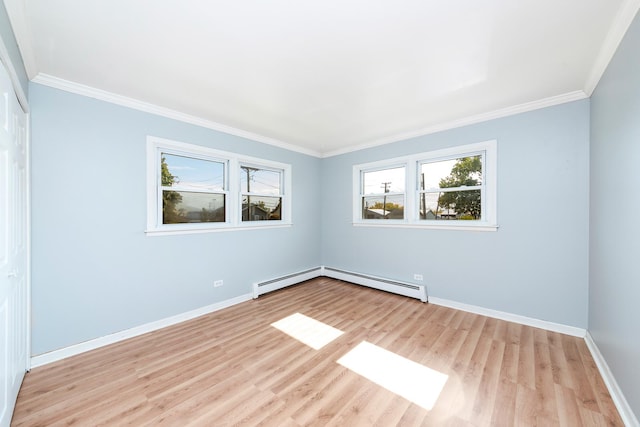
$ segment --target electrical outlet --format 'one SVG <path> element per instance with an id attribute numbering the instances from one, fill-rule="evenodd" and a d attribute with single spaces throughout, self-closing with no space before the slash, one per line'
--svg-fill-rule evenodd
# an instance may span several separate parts
<path id="1" fill-rule="evenodd" d="M 414 274 L 414 280 L 418 281 L 422 281 L 423 279 L 423 275 L 421 274 Z"/>
<path id="2" fill-rule="evenodd" d="M 214 281 L 214 287 L 219 287 L 223 286 L 223 280 L 218 280 Z"/>

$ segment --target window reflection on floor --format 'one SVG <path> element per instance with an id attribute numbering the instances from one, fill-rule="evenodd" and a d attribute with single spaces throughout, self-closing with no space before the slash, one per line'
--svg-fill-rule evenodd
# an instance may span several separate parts
<path id="1" fill-rule="evenodd" d="M 337 361 L 339 364 L 396 394 L 401 396 L 427 410 L 432 409 L 448 378 L 446 375 L 367 342 L 363 341 Z"/>
<path id="2" fill-rule="evenodd" d="M 338 360 L 337 363 L 394 393 L 414 403 L 427 410 L 432 409 L 448 379 L 448 375 L 444 374 L 365 341 L 363 341 Z M 342 335 L 344 332 L 324 323 L 299 313 L 295 313 L 271 324 L 272 326 L 317 351 Z"/>
<path id="3" fill-rule="evenodd" d="M 343 334 L 343 332 L 324 323 L 299 313 L 295 313 L 278 321 L 270 325 L 285 333 L 295 339 L 316 350 L 320 349 Z"/>

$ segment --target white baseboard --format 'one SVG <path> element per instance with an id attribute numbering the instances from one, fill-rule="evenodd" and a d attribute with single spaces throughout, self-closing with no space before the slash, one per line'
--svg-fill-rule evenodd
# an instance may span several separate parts
<path id="1" fill-rule="evenodd" d="M 525 325 L 581 338 L 584 338 L 586 334 L 586 329 L 579 328 L 542 320 L 486 308 L 482 307 L 430 296 L 428 301 L 434 304 L 456 309 L 481 315 Z"/>
<path id="2" fill-rule="evenodd" d="M 640 422 L 633 412 L 617 383 L 609 367 L 590 333 L 588 331 L 584 339 L 587 345 L 605 383 L 616 407 L 626 427 L 640 427 Z"/>
<path id="3" fill-rule="evenodd" d="M 264 292 L 256 290 L 255 284 L 253 293 L 243 295 L 218 303 L 115 333 L 32 357 L 31 362 L 31 368 L 37 367 L 130 338 L 198 317 L 251 299 Z M 427 300 L 431 303 L 473 313 L 574 336 L 584 338 L 587 330 L 555 323 L 471 305 L 430 296 Z M 362 284 L 360 278 L 365 277 L 369 280 L 388 280 L 362 274 L 333 269 L 329 267 L 322 266 L 302 272 L 283 277 L 283 280 L 277 279 L 267 282 L 264 291 L 271 291 L 272 286 L 289 286 L 316 277 L 324 276 L 331 277 L 367 286 L 372 286 L 369 282 Z M 413 297 L 426 301 L 426 291 L 423 286 L 416 286 L 420 289 L 407 296 Z M 380 288 L 377 283 L 374 288 L 386 290 L 384 286 Z M 398 289 L 393 289 L 392 292 L 398 293 Z M 271 281 L 280 283 L 272 285 Z"/>
<path id="4" fill-rule="evenodd" d="M 115 333 L 63 348 L 32 357 L 30 367 L 33 368 L 51 363 L 85 352 L 160 329 L 204 315 L 247 301 L 252 300 L 252 294 L 246 294 L 234 298 L 200 308 L 163 319 L 138 326 Z"/>

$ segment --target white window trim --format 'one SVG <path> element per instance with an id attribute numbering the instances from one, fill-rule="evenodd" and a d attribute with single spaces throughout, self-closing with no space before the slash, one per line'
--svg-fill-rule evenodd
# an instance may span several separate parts
<path id="1" fill-rule="evenodd" d="M 280 192 L 277 194 L 269 194 L 257 192 L 246 192 L 241 188 L 239 192 L 240 196 L 238 201 L 239 203 L 239 209 L 242 209 L 242 199 L 246 196 L 269 197 L 276 197 L 281 198 L 283 203 L 285 200 L 285 180 L 286 182 L 285 174 L 282 168 L 276 168 L 253 162 L 249 162 L 241 161 L 239 164 L 239 168 L 246 167 L 255 167 L 264 170 L 276 172 L 280 173 Z M 240 218 L 240 222 L 244 225 L 249 225 L 255 222 L 261 223 L 265 221 L 243 221 Z"/>
<path id="2" fill-rule="evenodd" d="M 354 217 L 354 224 L 357 217 L 361 223 L 366 221 L 366 225 L 377 225 L 392 224 L 399 225 L 406 221 L 407 204 L 409 201 L 408 192 L 410 188 L 409 170 L 406 161 L 402 158 L 395 158 L 395 159 L 370 163 L 360 166 L 367 166 L 356 169 L 354 166 L 354 195 L 358 194 L 354 199 L 353 213 Z M 392 219 L 380 220 L 372 219 L 364 220 L 361 218 L 362 210 L 362 198 L 364 197 L 362 185 L 364 173 L 387 169 L 401 168 L 405 168 L 405 189 L 404 193 L 395 192 L 386 194 L 393 195 L 404 194 L 405 219 Z"/>
<path id="3" fill-rule="evenodd" d="M 151 136 L 147 136 L 147 163 L 146 167 L 147 195 L 147 226 L 145 231 L 148 236 L 202 233 L 241 230 L 290 227 L 292 223 L 292 178 L 291 165 L 214 149 L 202 146 Z M 161 169 L 160 156 L 161 151 L 180 155 L 225 163 L 225 179 L 228 185 L 224 192 L 226 196 L 225 205 L 225 222 L 212 223 L 162 224 L 162 214 L 160 180 Z M 242 221 L 241 217 L 240 164 L 251 164 L 264 168 L 283 172 L 282 204 L 281 211 L 282 218 L 278 220 L 262 221 Z"/>
<path id="4" fill-rule="evenodd" d="M 353 225 L 368 227 L 386 227 L 455 230 L 497 231 L 497 140 L 488 141 L 447 148 L 353 166 Z M 480 153 L 484 155 L 483 173 L 484 197 L 482 207 L 483 211 L 482 220 L 476 221 L 447 221 L 425 220 L 420 219 L 417 207 L 417 203 L 420 192 L 417 172 L 419 165 L 425 162 L 450 159 Z M 387 169 L 404 166 L 406 171 L 405 198 L 405 214 L 404 219 L 382 220 L 362 220 L 361 197 L 361 185 L 362 173 L 374 170 Z"/>

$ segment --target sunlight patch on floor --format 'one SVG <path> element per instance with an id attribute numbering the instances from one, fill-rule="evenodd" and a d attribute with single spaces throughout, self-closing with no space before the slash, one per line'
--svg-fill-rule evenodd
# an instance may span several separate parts
<path id="1" fill-rule="evenodd" d="M 363 341 L 337 361 L 339 364 L 396 394 L 418 405 L 427 410 L 431 410 L 442 390 L 449 376 L 439 372 L 367 342 Z"/>
<path id="2" fill-rule="evenodd" d="M 275 328 L 287 334 L 295 339 L 316 350 L 318 350 L 324 346 L 337 338 L 344 333 L 344 332 L 324 323 L 299 313 L 295 313 L 271 324 Z"/>

